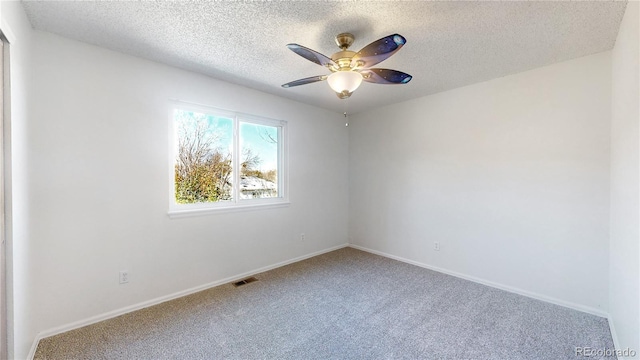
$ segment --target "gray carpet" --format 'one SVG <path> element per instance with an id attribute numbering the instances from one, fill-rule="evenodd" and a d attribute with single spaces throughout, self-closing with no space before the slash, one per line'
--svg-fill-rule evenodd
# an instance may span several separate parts
<path id="1" fill-rule="evenodd" d="M 236 288 L 228 284 L 42 340 L 37 349 L 35 359 L 510 359 L 576 359 L 574 347 L 614 348 L 606 319 L 517 295 L 350 248 L 346 248 L 257 275 L 259 281 Z"/>

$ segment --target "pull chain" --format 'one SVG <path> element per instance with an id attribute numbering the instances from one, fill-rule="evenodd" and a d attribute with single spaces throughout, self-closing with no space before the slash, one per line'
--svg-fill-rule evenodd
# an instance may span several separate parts
<path id="1" fill-rule="evenodd" d="M 348 99 L 345 99 L 344 102 L 344 113 L 345 123 L 345 127 L 347 127 L 349 126 L 348 117 L 347 111 L 348 103 L 347 104 Z"/>

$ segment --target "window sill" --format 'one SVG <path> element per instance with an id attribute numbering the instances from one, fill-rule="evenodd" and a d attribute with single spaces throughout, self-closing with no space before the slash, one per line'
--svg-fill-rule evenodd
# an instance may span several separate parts
<path id="1" fill-rule="evenodd" d="M 237 212 L 241 212 L 259 210 L 264 210 L 288 207 L 291 203 L 288 201 L 283 201 L 283 202 L 260 204 L 240 205 L 220 207 L 216 207 L 192 209 L 176 210 L 169 210 L 168 215 L 171 219 L 180 218 L 202 216 L 214 214 Z"/>

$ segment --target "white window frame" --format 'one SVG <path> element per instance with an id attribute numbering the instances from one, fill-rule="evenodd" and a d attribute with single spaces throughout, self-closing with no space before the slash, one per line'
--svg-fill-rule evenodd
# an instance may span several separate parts
<path id="1" fill-rule="evenodd" d="M 174 218 L 196 216 L 224 212 L 241 211 L 284 207 L 289 205 L 288 190 L 288 139 L 287 122 L 249 114 L 179 101 L 171 101 L 169 108 L 169 192 L 169 217 Z M 233 120 L 233 130 L 232 177 L 233 181 L 232 196 L 233 200 L 207 203 L 185 204 L 175 203 L 175 160 L 177 156 L 178 144 L 174 116 L 174 110 L 183 110 L 203 113 L 219 117 L 229 118 Z M 278 136 L 278 197 L 266 198 L 240 199 L 239 193 L 240 175 L 240 123 L 249 123 L 268 126 L 279 127 Z"/>

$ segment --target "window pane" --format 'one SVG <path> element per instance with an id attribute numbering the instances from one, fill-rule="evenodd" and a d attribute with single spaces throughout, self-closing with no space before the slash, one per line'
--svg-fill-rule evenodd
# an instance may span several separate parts
<path id="1" fill-rule="evenodd" d="M 233 181 L 232 160 L 233 120 L 229 118 L 218 117 L 198 112 L 176 109 L 174 115 L 177 144 L 175 164 L 175 197 L 176 203 L 186 204 L 193 203 L 206 203 L 232 200 L 232 185 Z"/>
<path id="2" fill-rule="evenodd" d="M 268 126 L 249 123 L 241 122 L 239 128 L 241 158 L 240 171 L 240 199 L 265 198 L 269 198 L 278 197 L 278 133 L 281 127 Z"/>

